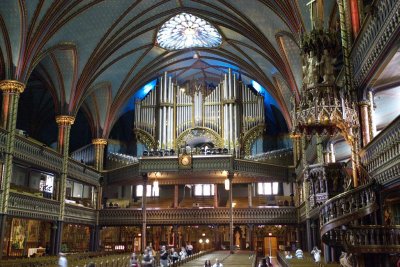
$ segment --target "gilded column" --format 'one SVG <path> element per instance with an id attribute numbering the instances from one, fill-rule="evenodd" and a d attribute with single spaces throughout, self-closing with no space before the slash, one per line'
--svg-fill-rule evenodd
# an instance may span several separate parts
<path id="1" fill-rule="evenodd" d="M 361 128 L 363 144 L 365 147 L 370 141 L 370 131 L 369 108 L 369 102 L 367 101 L 361 101 L 359 103 L 361 118 Z"/>
<path id="2" fill-rule="evenodd" d="M 233 171 L 228 173 L 229 185 L 229 193 L 230 211 L 230 236 L 229 234 L 230 242 L 230 253 L 232 254 L 234 253 L 233 248 L 233 243 L 234 245 L 233 238 L 233 232 L 234 228 L 233 223 L 233 186 L 232 188 L 234 175 Z"/>
<path id="3" fill-rule="evenodd" d="M 7 131 L 5 148 L 4 153 L 4 169 L 2 183 L 0 187 L 3 191 L 0 200 L 0 240 L 4 240 L 6 217 L 7 217 L 9 196 L 10 184 L 12 176 L 12 169 L 16 125 L 19 97 L 25 88 L 25 84 L 19 82 L 14 80 L 4 80 L 0 82 L 0 89 L 3 93 L 2 116 L 2 126 Z M 3 249 L 3 242 L 0 242 L 0 258 L 1 260 Z"/>
<path id="4" fill-rule="evenodd" d="M 146 237 L 147 221 L 146 205 L 147 193 L 148 174 L 146 173 L 142 173 L 143 184 L 142 201 L 142 236 L 141 240 L 142 242 L 141 247 L 143 252 L 146 247 L 147 243 Z"/>
<path id="5" fill-rule="evenodd" d="M 178 204 L 179 200 L 179 185 L 175 184 L 177 185 L 174 185 L 174 208 L 178 208 L 179 202 Z"/>
<path id="6" fill-rule="evenodd" d="M 214 200 L 213 198 L 214 205 L 213 203 L 214 208 L 217 208 L 218 206 L 218 184 L 215 184 L 211 186 L 214 186 Z"/>
<path id="7" fill-rule="evenodd" d="M 103 169 L 104 163 L 103 165 L 104 155 L 104 151 L 105 145 L 107 145 L 107 139 L 97 138 L 92 140 L 92 144 L 94 145 L 94 158 L 95 162 L 94 166 L 98 171 L 102 171 Z"/>
<path id="8" fill-rule="evenodd" d="M 58 125 L 58 150 L 62 155 L 63 160 L 60 181 L 60 193 L 59 197 L 60 203 L 60 210 L 59 221 L 63 221 L 64 217 L 65 200 L 66 190 L 66 182 L 68 170 L 68 159 L 69 147 L 70 131 L 71 127 L 74 122 L 75 118 L 73 116 L 65 115 L 60 115 L 56 117 L 56 122 Z"/>
<path id="9" fill-rule="evenodd" d="M 249 183 L 248 186 L 248 205 L 250 209 L 253 205 L 252 204 L 252 197 L 253 193 L 252 195 L 253 190 L 252 183 Z"/>
<path id="10" fill-rule="evenodd" d="M 17 81 L 11 80 L 4 80 L 0 82 L 0 89 L 3 93 L 2 118 L 3 119 L 2 124 L 3 128 L 7 131 L 6 140 L 5 152 L 4 159 L 4 174 L 1 187 L 3 190 L 3 194 L 1 200 L 1 206 L 0 212 L 6 215 L 8 207 L 8 201 L 11 178 L 12 178 L 12 167 L 14 147 L 15 139 L 15 135 L 17 116 L 19 96 L 23 92 L 25 88 L 24 84 Z"/>

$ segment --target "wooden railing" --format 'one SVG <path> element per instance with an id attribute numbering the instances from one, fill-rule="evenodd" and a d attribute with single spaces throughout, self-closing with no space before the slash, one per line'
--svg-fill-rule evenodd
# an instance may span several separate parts
<path id="1" fill-rule="evenodd" d="M 371 177 L 375 179 L 380 184 L 384 185 L 392 182 L 400 177 L 400 115 L 395 120 L 377 135 L 368 145 L 364 147 L 360 153 L 362 164 L 368 172 Z"/>
<path id="2" fill-rule="evenodd" d="M 230 208 L 206 208 L 202 209 L 161 209 L 147 210 L 147 225 L 156 225 L 168 223 L 173 224 L 226 224 L 230 222 Z M 271 207 L 267 208 L 234 208 L 233 213 L 233 219 L 235 224 L 244 224 L 248 223 L 261 224 L 288 224 L 297 223 L 297 208 L 293 207 Z M 105 209 L 100 211 L 100 216 L 99 220 L 101 225 L 138 225 L 142 224 L 142 209 Z"/>
<path id="3" fill-rule="evenodd" d="M 338 195 L 325 202 L 320 208 L 320 231 L 322 236 L 332 229 L 348 223 L 349 222 L 365 216 L 371 213 L 377 209 L 376 196 L 374 189 L 374 182 L 369 183 L 369 184 L 361 186 Z"/>
<path id="4" fill-rule="evenodd" d="M 380 57 L 385 54 L 384 51 L 390 46 L 397 36 L 400 26 L 400 18 L 399 14 L 400 10 L 400 1 L 396 0 L 378 0 L 373 3 L 370 14 L 368 14 L 356 39 L 352 47 L 350 58 L 354 71 L 354 82 L 356 87 L 363 88 L 367 81 L 368 77 L 371 77 L 370 72 L 375 71 L 374 65 L 376 65 L 379 60 L 384 60 Z"/>
<path id="5" fill-rule="evenodd" d="M 58 201 L 48 199 L 40 197 L 36 197 L 32 195 L 10 192 L 9 198 L 9 202 L 8 214 L 15 216 L 30 218 L 34 219 L 51 220 L 57 220 L 59 213 L 60 205 Z"/>

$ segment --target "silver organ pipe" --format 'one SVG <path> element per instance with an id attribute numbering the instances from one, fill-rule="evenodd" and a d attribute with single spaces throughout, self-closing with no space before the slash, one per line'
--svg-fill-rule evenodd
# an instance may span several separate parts
<path id="1" fill-rule="evenodd" d="M 194 127 L 205 127 L 210 129 L 219 134 L 224 142 L 224 146 L 232 151 L 239 148 L 238 140 L 255 126 L 264 125 L 265 116 L 264 111 L 264 101 L 263 96 L 253 91 L 241 82 L 236 75 L 230 70 L 225 74 L 220 84 L 215 89 L 211 89 L 196 90 L 192 95 L 190 88 L 182 89 L 176 84 L 172 83 L 172 79 L 166 72 L 159 78 L 159 82 L 157 88 L 151 91 L 141 100 L 135 100 L 135 128 L 146 132 L 156 140 L 159 145 L 158 149 L 176 149 L 176 140 L 184 131 Z"/>

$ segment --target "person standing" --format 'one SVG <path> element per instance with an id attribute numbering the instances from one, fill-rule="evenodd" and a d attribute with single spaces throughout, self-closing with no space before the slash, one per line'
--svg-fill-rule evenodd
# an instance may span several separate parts
<path id="1" fill-rule="evenodd" d="M 168 267 L 168 257 L 169 259 L 168 250 L 167 252 L 166 247 L 164 244 L 161 248 L 160 253 L 160 266 L 163 267 Z"/>
<path id="2" fill-rule="evenodd" d="M 67 259 L 65 254 L 60 252 L 59 255 L 58 266 L 61 267 L 67 267 L 68 265 Z"/>
<path id="3" fill-rule="evenodd" d="M 192 247 L 191 243 L 189 243 L 186 248 L 187 255 L 189 256 L 193 254 L 193 245 Z"/>
<path id="4" fill-rule="evenodd" d="M 215 264 L 211 267 L 223 267 L 223 264 L 219 262 L 219 260 L 217 257 Z"/>
<path id="5" fill-rule="evenodd" d="M 171 248 L 170 253 L 170 257 L 173 264 L 177 261 L 179 260 L 179 256 L 177 252 L 176 252 L 174 248 Z"/>
<path id="6" fill-rule="evenodd" d="M 204 266 L 205 267 L 211 267 L 211 263 L 210 260 L 206 260 Z"/>

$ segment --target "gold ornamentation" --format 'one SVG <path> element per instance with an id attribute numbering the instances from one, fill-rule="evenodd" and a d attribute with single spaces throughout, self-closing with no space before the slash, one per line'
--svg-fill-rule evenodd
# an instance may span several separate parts
<path id="1" fill-rule="evenodd" d="M 95 138 L 97 139 L 92 139 L 92 144 L 95 145 L 107 145 L 107 139 L 99 138 Z"/>
<path id="2" fill-rule="evenodd" d="M 2 92 L 17 93 L 23 93 L 23 92 L 25 88 L 25 84 L 22 83 L 18 81 L 12 80 L 3 80 L 1 81 L 0 82 L 0 90 L 4 91 Z"/>
<path id="3" fill-rule="evenodd" d="M 243 138 L 243 142 L 245 154 L 245 156 L 249 156 L 251 153 L 251 146 L 254 141 L 263 134 L 264 130 L 264 124 L 262 124 L 257 126 L 256 126 L 251 129 L 245 134 Z"/>
<path id="4" fill-rule="evenodd" d="M 192 163 L 192 159 L 191 155 L 184 154 L 179 156 L 179 167 L 182 168 L 188 169 L 186 168 L 191 168 Z"/>
<path id="5" fill-rule="evenodd" d="M 213 141 L 214 145 L 218 147 L 223 147 L 223 140 L 219 134 L 213 130 L 209 128 L 205 127 L 197 127 L 193 128 L 190 128 L 184 131 L 180 134 L 176 140 L 176 144 L 178 148 L 179 147 L 186 144 L 188 140 L 190 140 L 196 137 L 195 133 L 193 132 L 197 130 L 202 131 L 202 136 L 206 137 Z"/>
<path id="6" fill-rule="evenodd" d="M 56 123 L 59 125 L 72 125 L 74 123 L 75 117 L 67 115 L 58 115 L 60 116 L 56 116 Z"/>
<path id="7" fill-rule="evenodd" d="M 138 141 L 144 144 L 147 148 L 148 149 L 155 149 L 157 146 L 157 144 L 153 137 L 147 132 L 143 130 L 139 129 L 135 128 L 137 129 L 134 129 L 134 132 Z"/>

